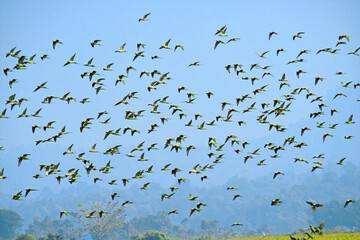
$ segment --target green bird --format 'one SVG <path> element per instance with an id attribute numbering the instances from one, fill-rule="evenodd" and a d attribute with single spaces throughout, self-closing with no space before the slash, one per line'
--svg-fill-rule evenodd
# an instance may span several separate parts
<path id="1" fill-rule="evenodd" d="M 95 44 L 96 45 L 102 46 L 101 45 L 99 42 L 102 40 L 95 40 L 89 44 L 94 48 Z"/>
<path id="2" fill-rule="evenodd" d="M 2 170 L 0 172 L 0 179 L 4 179 L 3 180 L 7 178 L 7 177 L 3 175 L 4 173 L 4 168 L 2 168 Z"/>
<path id="3" fill-rule="evenodd" d="M 239 223 L 235 222 L 237 223 L 234 223 L 230 226 L 243 226 L 243 224 Z"/>
<path id="4" fill-rule="evenodd" d="M 125 42 L 120 48 L 120 49 L 115 51 L 115 53 L 119 52 L 117 53 L 122 53 L 126 52 L 124 49 L 124 48 L 126 44 Z"/>
<path id="5" fill-rule="evenodd" d="M 126 187 L 126 182 L 127 184 L 130 180 L 131 179 L 124 178 L 122 180 L 124 187 Z"/>
<path id="6" fill-rule="evenodd" d="M 142 51 L 140 52 L 135 53 L 135 55 L 132 61 L 135 61 L 139 56 L 144 57 L 145 57 L 143 53 L 145 52 Z"/>
<path id="7" fill-rule="evenodd" d="M 22 191 L 19 192 L 13 195 L 12 199 L 15 200 L 20 200 L 20 199 L 22 196 Z"/>
<path id="8" fill-rule="evenodd" d="M 285 174 L 279 171 L 278 171 L 274 173 L 273 178 L 273 179 L 277 178 L 275 177 L 279 175 L 279 174 L 284 175 L 285 175 Z"/>
<path id="9" fill-rule="evenodd" d="M 190 63 L 188 66 L 188 67 L 193 66 L 200 66 L 199 62 L 200 63 L 199 61 L 195 61 L 197 62 Z"/>
<path id="10" fill-rule="evenodd" d="M 100 210 L 99 213 L 99 218 L 102 218 L 103 214 L 108 213 L 106 211 L 102 210 Z"/>
<path id="11" fill-rule="evenodd" d="M 200 209 L 198 208 L 191 208 L 190 215 L 188 216 L 191 216 L 195 211 L 200 212 Z"/>
<path id="12" fill-rule="evenodd" d="M 96 211 L 92 211 L 92 212 L 86 215 L 85 217 L 88 218 L 96 218 L 93 216 Z"/>
<path id="13" fill-rule="evenodd" d="M 153 165 L 151 166 L 144 171 L 147 173 L 153 173 L 152 169 L 153 167 Z"/>
<path id="14" fill-rule="evenodd" d="M 176 193 L 173 193 L 169 195 L 167 194 L 162 194 L 161 197 L 161 201 L 164 201 L 162 200 L 166 198 L 167 199 L 171 199 L 171 197 Z"/>
<path id="15" fill-rule="evenodd" d="M 242 197 L 242 195 L 236 194 L 233 196 L 233 200 L 234 200 L 239 197 Z"/>
<path id="16" fill-rule="evenodd" d="M 152 13 L 148 13 L 146 14 L 141 18 L 138 20 L 139 22 L 142 21 L 148 21 L 147 17 Z"/>
<path id="17" fill-rule="evenodd" d="M 42 108 L 38 109 L 34 114 L 31 114 L 31 116 L 36 117 L 41 117 L 37 114 L 39 114 L 39 112 L 43 109 Z"/>
<path id="18" fill-rule="evenodd" d="M 121 197 L 117 194 L 119 193 L 113 193 L 111 196 L 111 197 L 113 201 L 115 197 Z"/>
<path id="19" fill-rule="evenodd" d="M 29 160 L 28 156 L 32 155 L 30 154 L 22 154 L 22 155 L 18 157 L 18 166 L 20 166 L 23 160 Z"/>
<path id="20" fill-rule="evenodd" d="M 8 68 L 4 68 L 6 69 L 3 69 L 5 76 L 6 74 L 6 77 L 8 72 L 12 72 L 12 70 Z"/>
<path id="21" fill-rule="evenodd" d="M 315 167 L 314 165 L 311 172 L 313 172 L 317 169 L 322 169 L 322 167 L 321 167 L 317 165 Z"/>
<path id="22" fill-rule="evenodd" d="M 201 125 L 197 126 L 197 129 L 201 130 L 205 130 L 204 126 L 205 122 L 205 120 Z"/>
<path id="23" fill-rule="evenodd" d="M 226 25 L 224 26 L 219 29 L 217 29 L 216 33 L 213 35 L 219 35 L 221 32 L 221 34 L 225 34 L 225 33 L 227 29 Z"/>
<path id="24" fill-rule="evenodd" d="M 137 70 L 132 66 L 128 66 L 126 69 L 127 76 L 128 74 L 131 69 L 135 71 Z"/>
<path id="25" fill-rule="evenodd" d="M 279 48 L 277 51 L 276 55 L 279 56 L 277 55 L 281 52 L 286 52 L 286 50 L 282 48 Z"/>
<path id="26" fill-rule="evenodd" d="M 24 62 L 26 64 L 34 64 L 36 63 L 32 60 L 35 58 L 36 54 L 33 55 L 29 58 L 30 59 Z"/>
<path id="27" fill-rule="evenodd" d="M 9 81 L 9 86 L 12 90 L 12 88 L 13 83 L 18 83 L 17 79 L 13 79 Z"/>
<path id="28" fill-rule="evenodd" d="M 146 183 L 139 189 L 147 190 L 148 188 L 148 184 L 149 186 L 150 182 Z"/>
<path id="29" fill-rule="evenodd" d="M 125 206 L 127 204 L 132 204 L 134 203 L 128 200 L 126 202 L 125 200 L 122 204 L 122 206 Z"/>
<path id="30" fill-rule="evenodd" d="M 315 156 L 314 155 L 313 159 L 316 158 L 325 158 L 324 155 L 326 154 L 320 154 Z"/>
<path id="31" fill-rule="evenodd" d="M 346 35 L 341 35 L 337 38 L 340 40 L 344 38 L 346 38 L 349 43 L 350 39 L 349 41 L 349 35 L 344 34 Z"/>
<path id="32" fill-rule="evenodd" d="M 37 88 L 32 92 L 35 92 L 42 88 L 47 89 L 47 87 L 45 87 L 45 85 L 47 82 L 47 81 L 39 85 L 37 85 Z"/>
<path id="33" fill-rule="evenodd" d="M 268 40 L 272 39 L 271 38 L 274 34 L 277 35 L 278 35 L 278 33 L 273 31 L 272 30 L 269 34 Z"/>
<path id="34" fill-rule="evenodd" d="M 354 51 L 352 52 L 350 52 L 346 55 L 350 55 L 351 54 L 359 56 L 359 53 L 357 53 L 360 49 L 360 47 L 358 48 Z"/>
<path id="35" fill-rule="evenodd" d="M 341 159 L 340 158 L 339 162 L 335 163 L 338 165 L 343 165 L 343 161 L 347 158 L 345 157 Z"/>
<path id="36" fill-rule="evenodd" d="M 191 149 L 196 149 L 196 147 L 192 145 L 191 145 L 186 148 L 186 152 L 187 156 L 188 156 Z"/>
<path id="37" fill-rule="evenodd" d="M 352 113 L 348 119 L 349 120 L 344 123 L 349 124 L 353 124 L 356 122 L 353 122 L 352 118 L 353 120 L 353 115 Z"/>
<path id="38" fill-rule="evenodd" d="M 59 40 L 57 39 L 52 41 L 52 46 L 54 50 L 55 48 L 57 43 L 58 44 L 64 44 Z"/>
<path id="39" fill-rule="evenodd" d="M 108 64 L 106 68 L 103 68 L 104 71 L 113 71 L 111 68 L 111 66 L 115 63 L 111 63 L 109 64 Z"/>
<path id="40" fill-rule="evenodd" d="M 145 159 L 144 156 L 145 153 L 141 153 L 143 154 L 139 157 L 138 161 L 148 161 L 148 159 Z"/>
<path id="41" fill-rule="evenodd" d="M 184 178 L 178 178 L 178 181 L 177 179 L 179 186 L 181 183 L 181 182 L 185 183 L 186 181 L 186 179 Z"/>
<path id="42" fill-rule="evenodd" d="M 83 104 L 88 103 L 89 103 L 88 99 L 90 98 L 84 98 L 80 101 L 79 102 Z"/>
<path id="43" fill-rule="evenodd" d="M 225 43 L 228 43 L 234 41 L 234 42 L 240 40 L 240 38 L 231 38 Z"/>
<path id="44" fill-rule="evenodd" d="M 168 214 L 168 215 L 173 214 L 179 214 L 178 210 L 171 210 L 173 211 L 169 211 Z"/>
<path id="45" fill-rule="evenodd" d="M 102 181 L 102 179 L 98 177 L 95 177 L 94 179 L 94 183 L 96 183 L 98 181 Z"/>
<path id="46" fill-rule="evenodd" d="M 266 58 L 265 55 L 266 54 L 271 51 L 266 51 L 262 53 L 261 54 L 257 53 L 259 57 L 264 58 Z M 250 70 L 251 70 L 251 69 L 250 68 Z"/>
<path id="47" fill-rule="evenodd" d="M 94 67 L 96 66 L 92 64 L 93 58 L 92 58 L 86 63 L 88 64 L 84 64 L 84 66 L 93 67 Z"/>
<path id="48" fill-rule="evenodd" d="M 297 78 L 299 78 L 301 73 L 308 73 L 304 71 L 300 69 L 300 71 L 299 69 L 296 73 Z"/>
<path id="49" fill-rule="evenodd" d="M 171 37 L 164 45 L 160 45 L 162 46 L 158 49 L 170 49 L 172 48 L 168 47 L 169 42 L 170 44 L 171 39 Z"/>
<path id="50" fill-rule="evenodd" d="M 324 133 L 323 136 L 323 141 L 324 143 L 327 136 L 333 137 L 334 136 L 329 133 Z"/>
<path id="51" fill-rule="evenodd" d="M 320 204 L 316 204 L 312 202 L 308 201 L 305 202 L 310 205 L 313 211 L 316 211 L 318 207 L 322 207 L 324 205 Z"/>
<path id="52" fill-rule="evenodd" d="M 43 127 L 43 130 L 46 131 L 46 129 L 51 128 L 53 129 L 54 127 L 51 125 L 57 121 L 50 121 L 52 122 L 48 122 L 46 126 Z"/>
<path id="53" fill-rule="evenodd" d="M 171 164 L 172 163 L 168 164 L 167 164 L 160 169 L 164 171 L 167 170 L 171 170 L 168 168 Z"/>
<path id="54" fill-rule="evenodd" d="M 268 164 L 264 164 L 264 161 L 267 160 L 265 159 L 262 160 L 256 165 L 260 166 L 264 166 Z"/>
<path id="55" fill-rule="evenodd" d="M 226 43 L 221 40 L 216 40 L 214 48 L 214 51 L 220 43 L 223 44 L 224 44 Z"/>
<path id="56" fill-rule="evenodd" d="M 94 153 L 99 152 L 95 150 L 95 148 L 97 144 L 94 144 L 91 149 L 91 150 L 88 151 Z"/>
<path id="57" fill-rule="evenodd" d="M 107 183 L 110 185 L 117 185 L 116 181 L 118 180 L 113 180 Z"/>
<path id="58" fill-rule="evenodd" d="M 196 201 L 198 197 L 199 196 L 194 197 L 194 196 L 191 195 L 193 194 L 189 194 L 190 197 L 189 198 L 190 201 Z"/>
<path id="59" fill-rule="evenodd" d="M 355 202 L 357 201 L 350 199 L 346 201 L 344 205 L 344 209 L 349 203 L 357 203 Z"/>
<path id="60" fill-rule="evenodd" d="M 61 219 L 64 214 L 67 216 L 68 216 L 68 212 L 63 210 L 64 211 L 60 211 L 60 217 Z"/>
<path id="61" fill-rule="evenodd" d="M 25 189 L 25 197 L 32 191 L 39 191 L 36 189 L 30 188 L 26 188 L 28 189 Z"/>
<path id="62" fill-rule="evenodd" d="M 306 33 L 304 32 L 299 32 L 293 36 L 292 39 L 295 40 L 297 38 L 302 38 L 302 36 L 301 35 Z"/>
<path id="63" fill-rule="evenodd" d="M 70 64 L 77 64 L 74 60 L 76 53 L 70 58 L 71 59 L 67 61 L 64 65 L 65 66 L 69 65 Z"/>
<path id="64" fill-rule="evenodd" d="M 177 44 L 174 49 L 175 52 L 177 48 L 181 48 L 184 52 L 184 48 L 181 44 Z"/>
<path id="65" fill-rule="evenodd" d="M 73 154 L 73 152 L 71 150 L 74 144 L 71 144 L 68 148 L 63 154 L 64 155 L 69 154 Z"/>
<path id="66" fill-rule="evenodd" d="M 272 199 L 271 206 L 277 206 L 281 204 L 282 203 L 284 202 L 279 199 L 274 199 L 273 201 Z"/>
<path id="67" fill-rule="evenodd" d="M 42 178 L 42 176 L 38 174 L 37 174 L 33 176 L 33 178 L 38 179 L 38 178 Z"/>
<path id="68" fill-rule="evenodd" d="M 145 48 L 146 44 L 142 43 L 137 43 L 137 49 L 139 52 L 140 47 Z"/>
<path id="69" fill-rule="evenodd" d="M 17 48 L 15 47 L 13 48 L 7 53 L 6 52 L 6 57 L 10 56 L 14 56 L 15 55 L 14 50 Z"/>
<path id="70" fill-rule="evenodd" d="M 41 128 L 39 125 L 33 125 L 32 128 L 32 133 L 34 133 L 36 128 L 42 129 Z"/>
<path id="71" fill-rule="evenodd" d="M 49 59 L 49 55 L 45 54 L 40 57 L 42 59 L 40 60 Z"/>

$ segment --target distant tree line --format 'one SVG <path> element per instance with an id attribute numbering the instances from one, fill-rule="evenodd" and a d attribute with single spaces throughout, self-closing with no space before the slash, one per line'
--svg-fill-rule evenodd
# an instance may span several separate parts
<path id="1" fill-rule="evenodd" d="M 187 223 L 189 219 L 185 218 L 181 221 L 181 225 L 174 224 L 167 212 L 161 211 L 154 215 L 135 217 L 125 222 L 125 212 L 124 207 L 117 202 L 108 202 L 106 203 L 98 203 L 88 207 L 80 206 L 77 212 L 68 213 L 68 217 L 64 215 L 62 219 L 53 220 L 48 216 L 41 220 L 37 217 L 34 217 L 33 222 L 29 224 L 24 234 L 17 234 L 17 230 L 22 227 L 22 219 L 19 214 L 13 211 L 5 209 L 0 210 L 0 240 L 14 239 L 19 240 L 74 240 L 86 238 L 90 238 L 94 240 L 110 240 L 117 239 L 140 240 L 164 240 L 170 238 L 186 239 L 191 238 L 234 238 L 255 236 L 256 237 L 274 235 L 278 234 L 266 224 L 259 225 L 257 229 L 252 229 L 240 227 L 226 228 L 221 228 L 219 220 L 201 219 L 200 230 L 189 227 Z M 325 220 L 325 225 L 324 232 L 340 232 L 340 229 L 356 231 L 360 231 L 360 198 L 354 203 L 344 207 L 344 203 L 335 200 L 325 204 L 321 207 L 311 213 L 311 218 L 308 224 L 316 225 Z M 305 225 L 304 228 L 298 230 L 294 233 L 305 233 L 310 230 Z"/>

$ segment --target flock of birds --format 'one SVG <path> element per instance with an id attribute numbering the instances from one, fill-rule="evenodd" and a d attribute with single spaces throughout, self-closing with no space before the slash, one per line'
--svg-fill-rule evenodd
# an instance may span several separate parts
<path id="1" fill-rule="evenodd" d="M 255 110 L 256 105 L 261 112 L 256 119 L 258 123 L 268 125 L 269 131 L 286 132 L 288 128 L 267 119 L 280 117 L 286 115 L 296 97 L 305 94 L 306 100 L 313 104 L 318 104 L 318 111 L 310 113 L 310 119 L 321 118 L 322 115 L 333 115 L 340 112 L 336 109 L 325 111 L 331 102 L 325 104 L 322 96 L 318 96 L 307 87 L 291 89 L 291 82 L 284 73 L 278 81 L 280 90 L 288 88 L 290 93 L 283 95 L 284 99 L 273 99 L 273 102 L 251 103 L 242 110 L 237 107 L 243 105 L 265 92 L 270 83 L 255 89 L 251 92 L 235 99 L 233 103 L 227 102 L 220 102 L 221 113 L 209 122 L 202 121 L 194 128 L 195 122 L 204 117 L 201 113 L 195 114 L 194 118 L 185 120 L 188 116 L 181 107 L 169 101 L 170 96 L 165 96 L 147 104 L 153 109 L 136 111 L 125 110 L 125 120 L 137 120 L 146 119 L 146 114 L 165 114 L 159 111 L 159 106 L 168 106 L 168 112 L 172 115 L 178 115 L 181 121 L 186 121 L 185 127 L 204 131 L 208 127 L 215 126 L 219 121 L 233 122 L 235 114 L 242 115 Z M 207 178 L 206 171 L 215 168 L 225 156 L 224 147 L 229 144 L 236 154 L 243 155 L 244 163 L 258 155 L 261 148 L 266 148 L 274 153 L 271 158 L 279 157 L 278 153 L 291 145 L 299 149 L 308 145 L 300 139 L 311 128 L 305 126 L 299 130 L 300 137 L 293 136 L 284 138 L 283 145 L 275 144 L 270 142 L 246 154 L 242 153 L 250 143 L 246 141 L 241 141 L 236 135 L 228 135 L 223 142 L 213 137 L 209 137 L 207 142 L 210 151 L 207 156 L 212 161 L 205 165 L 196 164 L 187 174 L 200 175 L 201 181 L 205 183 Z M 80 178 L 80 169 L 72 168 L 64 172 L 59 167 L 60 163 L 40 164 L 40 171 L 44 170 L 46 176 L 54 176 L 59 184 L 66 179 L 72 184 Z M 262 78 L 275 76 L 267 70 L 272 66 L 262 66 L 258 63 L 251 64 L 249 68 L 237 63 L 224 66 L 227 72 L 242 76 L 241 80 L 247 80 L 253 85 L 262 79 L 255 77 L 250 77 L 243 75 L 248 71 L 259 69 L 263 70 Z M 27 57 L 14 47 L 5 55 L 17 60 L 16 66 L 3 69 L 5 76 L 9 77 L 13 71 L 24 69 L 30 69 L 31 64 L 39 63 L 36 59 L 37 54 Z M 110 160 L 105 166 L 96 166 L 91 160 L 84 158 L 85 152 L 75 153 L 72 149 L 75 144 L 71 144 L 62 155 L 77 154 L 76 160 L 83 162 L 85 171 L 88 178 L 94 170 L 107 175 L 113 167 Z M 128 127 L 109 130 L 105 132 L 102 140 L 106 140 L 110 136 L 149 134 L 157 130 L 161 125 L 165 125 L 172 118 L 161 116 L 158 123 L 153 123 L 147 133 Z M 147 145 L 142 141 L 125 155 L 129 158 L 134 158 L 138 161 L 151 162 L 146 156 L 146 152 L 160 150 L 160 143 L 154 143 Z M 150 94 L 171 80 L 170 73 L 162 73 L 157 70 L 141 72 L 139 78 L 146 77 L 157 79 L 147 86 L 147 90 Z M 105 77 L 94 80 L 100 74 L 92 63 L 93 57 L 88 62 L 82 64 L 92 70 L 82 73 L 80 78 L 88 78 L 97 95 L 104 90 Z M 68 92 L 62 96 L 48 95 L 42 102 L 44 107 L 29 115 L 26 106 L 23 111 L 17 118 L 40 117 L 42 109 L 53 101 L 63 100 L 69 104 L 77 102 L 76 98 Z M 162 148 L 178 151 L 186 150 L 187 156 L 198 147 L 191 145 L 185 146 L 186 136 L 181 134 L 177 137 L 166 139 Z M 173 198 L 181 185 L 186 182 L 186 178 L 177 176 L 181 169 L 174 167 L 169 163 L 159 170 L 168 171 L 177 179 L 178 186 L 172 186 L 169 193 L 161 194 L 161 201 Z M 95 120 L 99 119 L 101 124 L 109 124 L 111 120 L 107 111 L 102 111 L 95 116 L 86 118 L 80 125 L 80 133 L 91 127 Z M 6 108 L 2 111 L 0 118 L 8 118 L 8 114 L 15 106 L 20 107 L 30 100 L 23 98 L 17 98 L 15 92 L 5 101 Z M 219 39 L 215 41 L 214 50 L 231 42 L 238 42 L 240 38 L 230 38 L 226 41 L 227 33 L 227 26 L 223 26 L 214 33 Z M 329 124 L 329 132 L 324 133 L 322 137 L 323 142 L 334 136 L 332 132 L 340 124 L 353 125 L 357 117 L 351 114 L 341 123 Z M 36 139 L 36 145 L 57 141 L 62 138 L 67 138 L 69 133 L 64 126 L 55 134 L 46 139 Z M 113 104 L 116 106 L 125 106 L 133 104 L 133 100 L 141 98 L 136 91 L 127 94 Z M 144 178 L 146 174 L 153 174 L 153 166 L 137 171 L 132 177 L 120 179 L 124 186 L 132 180 Z M 125 73 L 119 75 L 115 82 L 115 87 L 119 84 L 126 84 L 126 79 L 137 70 L 132 66 L 128 66 Z M 190 195 L 189 200 L 195 202 L 195 206 L 189 210 L 189 217 L 208 205 L 198 201 L 198 196 Z M 51 121 L 44 126 L 34 125 L 30 128 L 34 134 L 38 131 L 50 131 L 57 128 L 53 125 L 57 122 Z M 170 38 L 159 49 L 185 51 L 185 47 L 178 43 L 172 48 Z M 287 64 L 294 64 L 304 62 L 301 57 L 311 54 L 311 50 L 305 49 L 300 51 L 294 59 Z M 313 157 L 314 161 L 312 171 L 323 168 L 323 163 L 318 160 L 326 158 L 323 153 Z M 143 43 L 137 43 L 137 51 L 134 55 L 133 61 L 145 57 L 143 49 L 147 46 Z M 38 189 L 28 188 L 13 195 L 13 200 L 20 200 L 31 192 Z M 360 86 L 360 82 L 356 83 L 351 82 L 341 82 L 343 89 L 355 91 Z M 324 48 L 317 51 L 316 54 L 338 54 L 341 49 Z M 120 153 L 120 145 L 115 145 L 102 153 L 113 156 Z M 348 44 L 350 40 L 349 35 L 340 35 L 336 47 Z M 76 60 L 76 53 L 68 60 L 64 61 L 64 67 L 79 64 Z M 33 92 L 47 91 L 47 81 L 35 86 Z M 30 159 L 31 153 L 23 153 L 18 158 L 18 167 L 26 160 Z M 196 101 L 195 93 L 187 92 L 186 104 L 192 104 Z M 238 187 L 230 186 L 226 190 L 234 191 L 233 200 L 242 197 L 238 192 Z M 85 218 L 93 218 L 98 214 L 101 219 L 105 211 L 98 212 L 92 211 Z M 126 42 L 114 53 L 119 54 L 127 54 Z M 51 43 L 55 52 L 60 45 L 66 44 L 57 39 Z M 306 201 L 314 211 L 324 204 Z M 92 48 L 101 47 L 101 40 L 95 40 L 89 44 Z M 299 32 L 292 37 L 293 41 L 305 36 L 305 32 Z M 279 199 L 273 199 L 270 206 L 282 205 L 283 201 Z M 346 94 L 340 92 L 333 97 L 333 101 L 339 98 L 347 98 Z M 11 79 L 8 84 L 11 89 L 17 84 L 21 84 L 15 79 Z M 296 72 L 297 78 L 301 78 L 307 72 L 301 69 Z M 273 175 L 273 180 L 286 173 L 277 170 Z M 2 168 L 0 175 L 0 179 L 6 180 L 6 169 Z M 272 40 L 279 33 L 271 31 L 268 36 L 268 40 Z M 346 54 L 359 57 L 359 48 Z M 111 68 L 114 63 L 110 63 L 101 70 L 106 71 L 113 71 Z M 182 86 L 177 89 L 179 94 L 188 91 L 187 87 Z M 321 77 L 315 77 L 314 86 L 325 80 Z M 300 162 L 309 163 L 309 159 L 295 158 L 294 162 Z M 261 167 L 266 165 L 267 159 L 262 159 L 256 164 Z M 324 122 L 318 122 L 314 127 L 325 129 Z M 266 58 L 269 51 L 257 54 L 261 59 Z M 217 93 L 211 92 L 206 92 L 206 98 L 210 99 Z M 244 120 L 234 121 L 241 127 L 247 124 Z M 48 53 L 40 57 L 41 61 L 47 61 L 49 57 Z M 200 61 L 188 64 L 188 67 L 200 66 Z M 84 98 L 78 102 L 85 104 L 89 103 L 90 98 Z M 95 143 L 88 152 L 97 154 Z M 144 190 L 150 189 L 149 181 L 140 188 Z M 283 54 L 287 51 L 281 48 L 276 51 L 276 55 Z M 345 202 L 344 207 L 351 203 L 355 203 L 354 199 L 349 199 Z M 148 21 L 149 13 L 137 21 Z M 93 177 L 94 184 L 103 180 L 99 177 Z M 114 199 L 120 195 L 115 191 L 109 198 Z M 59 217 L 69 214 L 68 210 L 62 210 Z M 111 185 L 117 185 L 118 178 L 107 183 Z M 126 200 L 121 205 L 133 204 L 132 200 Z M 169 210 L 169 214 L 179 214 L 178 210 Z M 336 163 L 343 166 L 346 157 Z M 37 179 L 43 177 L 38 173 L 32 176 Z M 235 222 L 232 226 L 242 226 L 242 223 Z M 355 136 L 344 136 L 346 140 L 350 140 Z M 336 72 L 335 75 L 343 75 L 343 72 Z M 160 58 L 156 55 L 150 59 Z M 314 233 L 324 226 L 322 225 Z"/>

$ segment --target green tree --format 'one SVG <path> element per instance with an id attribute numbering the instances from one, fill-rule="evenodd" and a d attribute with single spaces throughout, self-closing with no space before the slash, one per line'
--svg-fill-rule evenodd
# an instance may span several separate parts
<path id="1" fill-rule="evenodd" d="M 189 219 L 188 218 L 184 218 L 183 220 L 182 218 L 181 224 L 183 227 L 186 232 L 187 223 L 188 225 Z"/>
<path id="2" fill-rule="evenodd" d="M 176 238 L 183 238 L 185 235 L 180 235 L 184 231 L 178 226 L 173 224 L 171 218 L 166 211 L 160 211 L 155 215 L 151 215 L 136 217 L 132 218 L 131 220 L 124 224 L 119 235 L 123 238 L 127 238 L 128 239 L 135 235 L 142 234 L 149 230 L 151 230 L 163 232 L 167 235 Z"/>
<path id="3" fill-rule="evenodd" d="M 16 212 L 6 209 L 1 209 L 0 212 L 0 238 L 3 239 L 13 239 L 15 236 L 16 229 L 22 227 L 22 218 Z"/>
<path id="4" fill-rule="evenodd" d="M 49 234 L 38 239 L 41 240 L 63 240 L 63 237 L 61 235 L 53 233 L 49 233 Z"/>
<path id="5" fill-rule="evenodd" d="M 70 239 L 74 237 L 78 238 L 78 234 L 74 231 L 75 229 L 73 223 L 69 219 L 53 220 L 48 216 L 46 216 L 41 222 L 39 218 L 40 217 L 35 216 L 32 223 L 31 222 L 26 230 L 26 233 L 32 234 L 36 239 L 46 236 L 50 234 L 57 234 L 64 238 L 65 239 Z"/>
<path id="6" fill-rule="evenodd" d="M 30 223 L 26 231 L 26 233 L 32 234 L 36 239 L 38 239 L 50 233 L 54 232 L 53 226 L 52 225 L 52 221 L 50 217 L 48 216 L 47 216 L 41 221 L 39 217 L 37 216 L 35 216 L 32 223 Z"/>
<path id="7" fill-rule="evenodd" d="M 94 238 L 100 240 L 107 234 L 114 229 L 124 224 L 124 220 L 125 216 L 123 206 L 119 206 L 119 202 L 109 202 L 105 203 L 97 202 L 94 206 L 90 207 L 86 207 L 80 204 L 79 207 L 80 208 L 78 212 L 72 212 L 70 213 L 75 219 L 80 226 L 78 230 L 81 232 L 86 232 L 90 234 Z"/>
<path id="8" fill-rule="evenodd" d="M 219 225 L 219 221 L 218 220 L 214 220 L 202 219 L 201 224 L 201 229 L 205 231 L 207 231 L 208 235 L 212 235 L 210 234 L 213 233 L 217 230 Z"/>
<path id="9" fill-rule="evenodd" d="M 132 236 L 132 240 L 166 240 L 167 238 L 165 234 L 161 232 L 157 231 L 150 230 L 143 234 L 139 234 L 133 237 Z"/>
<path id="10" fill-rule="evenodd" d="M 32 235 L 27 233 L 23 233 L 23 234 L 18 235 L 15 240 L 36 240 L 36 238 Z"/>

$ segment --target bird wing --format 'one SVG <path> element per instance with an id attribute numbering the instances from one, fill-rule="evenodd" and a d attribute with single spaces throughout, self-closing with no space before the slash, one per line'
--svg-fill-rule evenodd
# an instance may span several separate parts
<path id="1" fill-rule="evenodd" d="M 70 58 L 70 61 L 73 61 L 75 57 L 76 53 Z"/>

